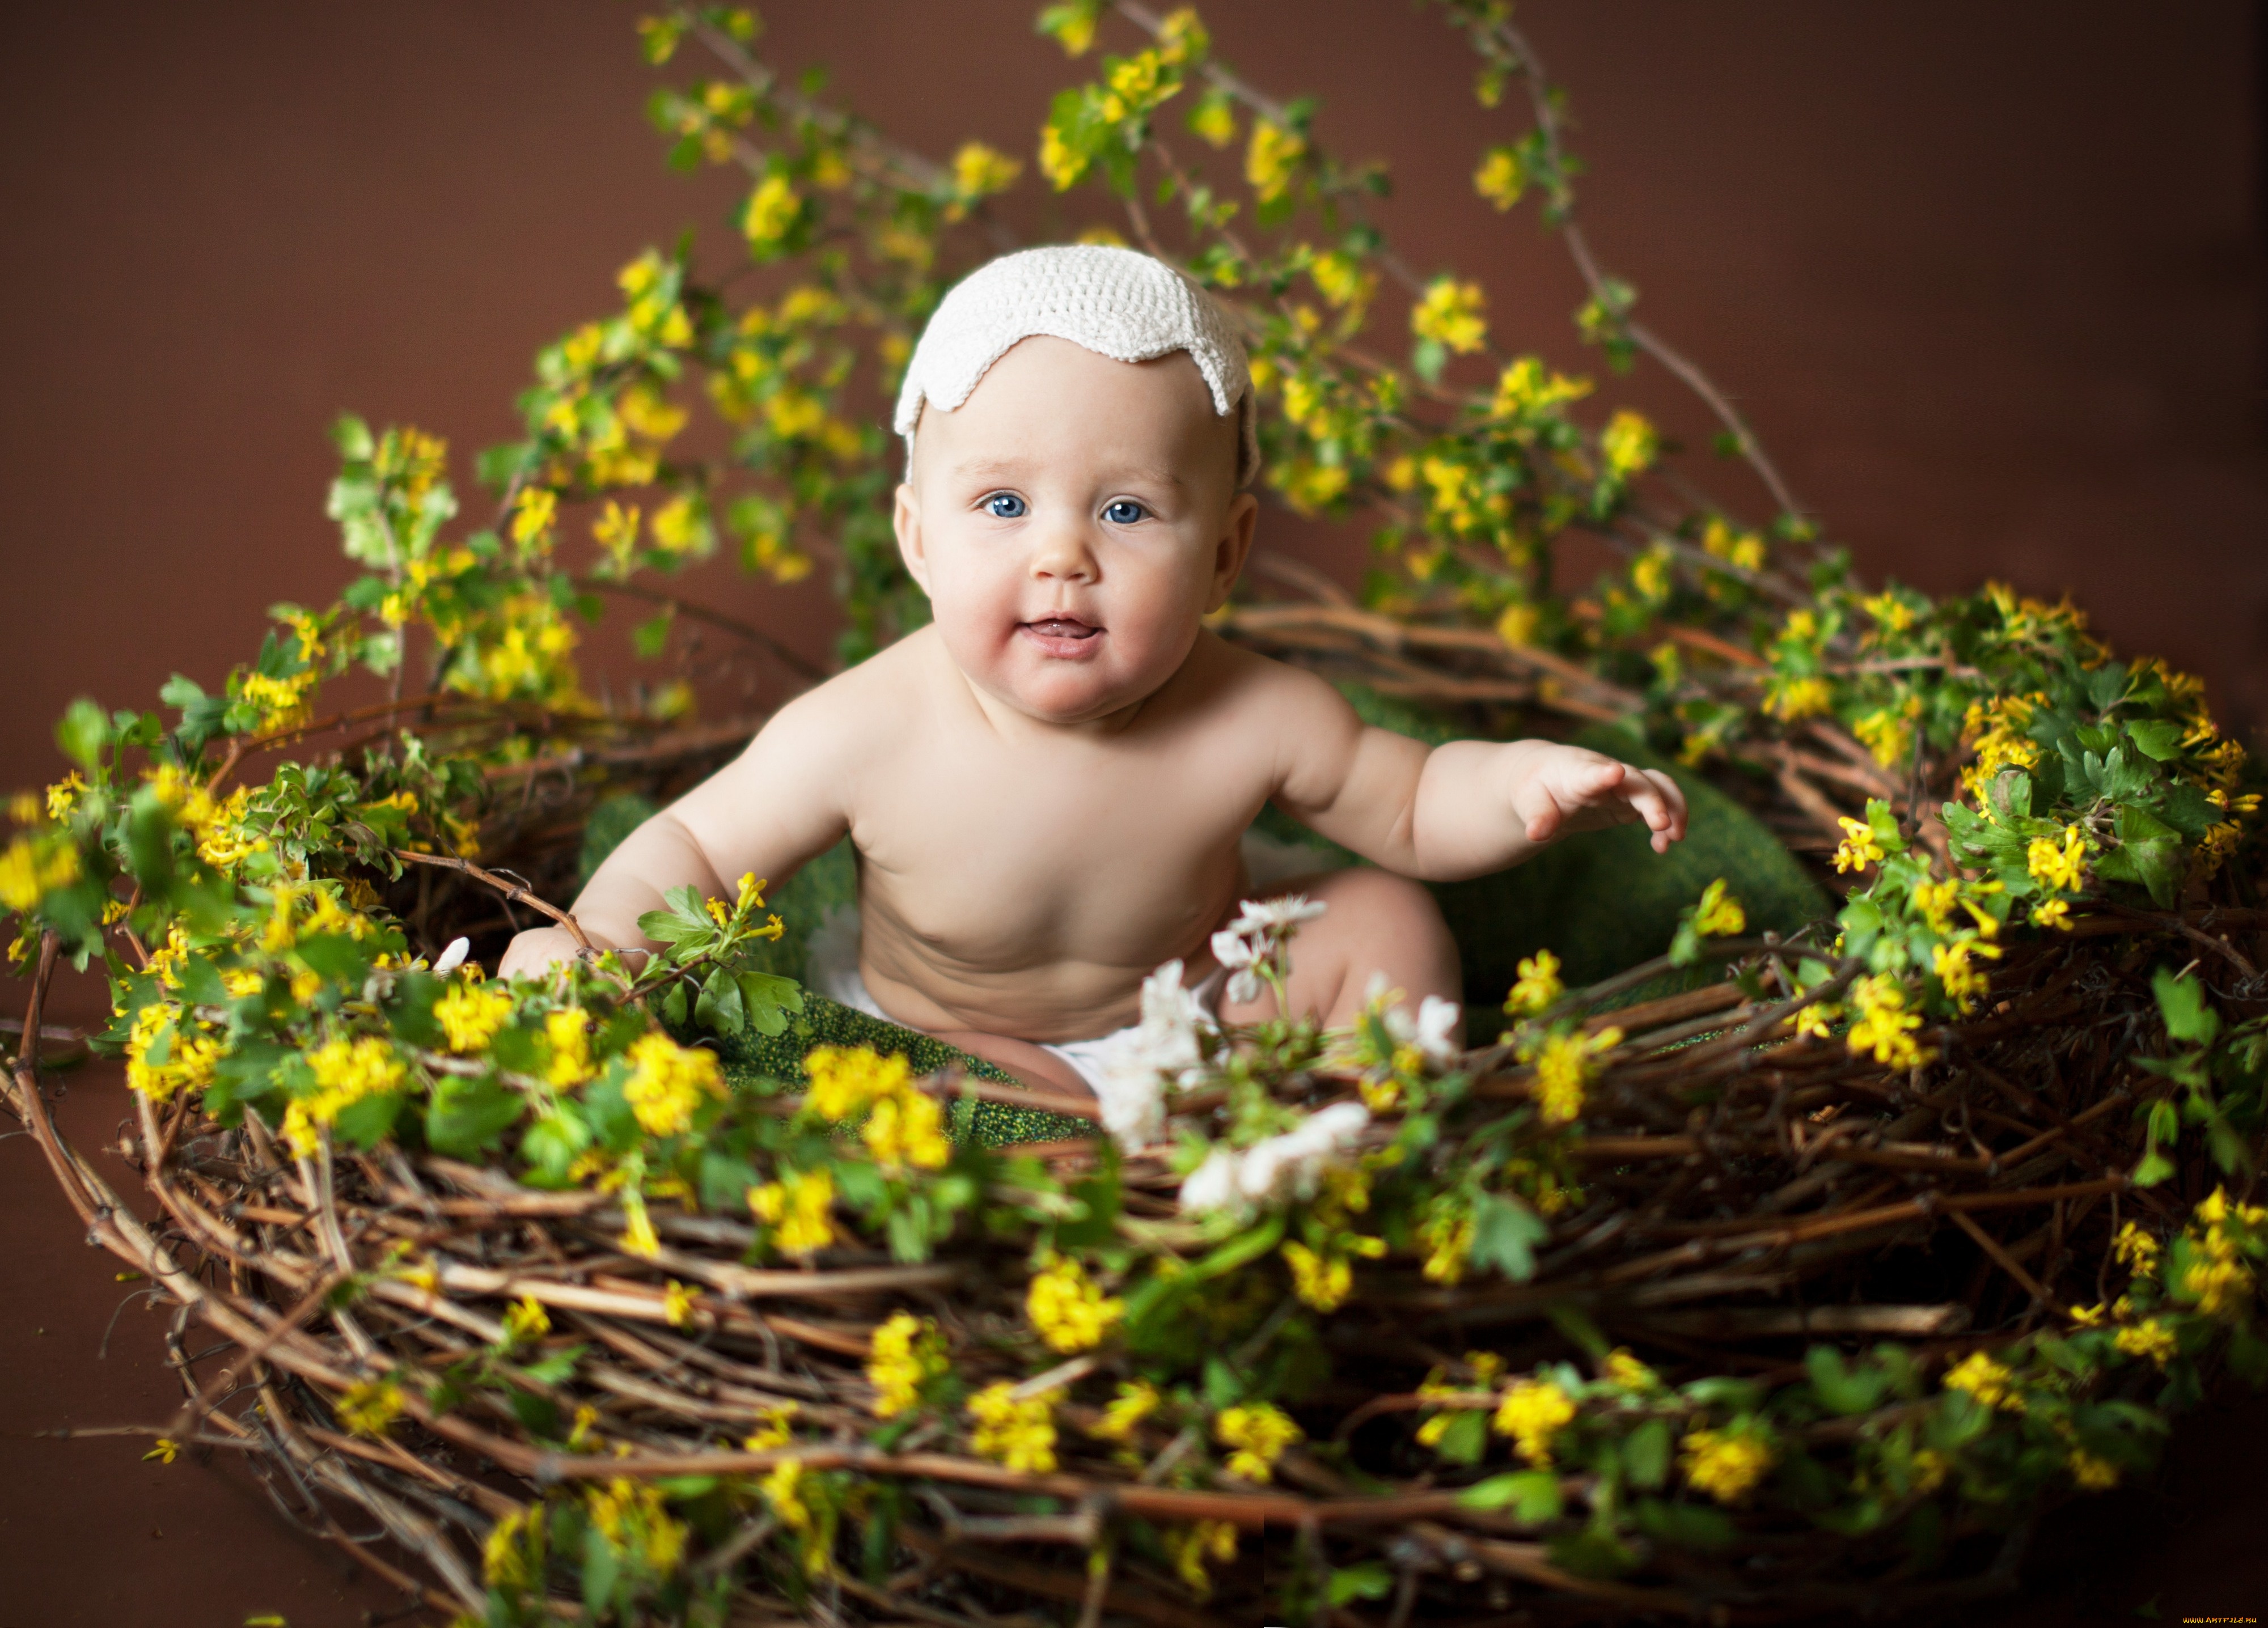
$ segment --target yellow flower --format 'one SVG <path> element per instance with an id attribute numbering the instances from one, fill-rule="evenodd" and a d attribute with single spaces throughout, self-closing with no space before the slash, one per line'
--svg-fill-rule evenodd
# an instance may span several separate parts
<path id="1" fill-rule="evenodd" d="M 460 1053 L 478 1052 L 487 1045 L 512 1016 L 512 1002 L 510 994 L 501 986 L 455 980 L 436 1002 L 432 1012 L 443 1029 L 449 1049 Z"/>
<path id="2" fill-rule="evenodd" d="M 1264 119 L 1255 123 L 1247 152 L 1245 172 L 1258 201 L 1264 203 L 1277 199 L 1286 190 L 1300 158 L 1307 150 L 1303 136 Z"/>
<path id="3" fill-rule="evenodd" d="M 2033 839 L 2027 850 L 2028 869 L 2031 877 L 2058 891 L 2076 891 L 2084 886 L 2087 848 L 2084 836 L 2078 825 L 2066 825 L 2062 846 L 2047 838 Z"/>
<path id="4" fill-rule="evenodd" d="M 1911 724 L 1900 713 L 1883 708 L 1858 719 L 1852 727 L 1854 734 L 1869 750 L 1876 763 L 1886 768 L 1895 768 L 1907 758 L 1911 750 L 1913 737 Z"/>
<path id="5" fill-rule="evenodd" d="M 405 1410 L 401 1389 L 390 1379 L 357 1382 L 342 1393 L 334 1408 L 339 1419 L 353 1434 L 379 1437 Z"/>
<path id="6" fill-rule="evenodd" d="M 1102 1418 L 1090 1427 L 1088 1434 L 1107 1440 L 1124 1441 L 1130 1439 L 1138 1426 L 1159 1407 L 1161 1399 L 1154 1385 L 1145 1379 L 1121 1382 L 1114 1399 L 1105 1407 Z"/>
<path id="7" fill-rule="evenodd" d="M 1491 412 L 1498 417 L 1521 422 L 1554 412 L 1558 407 L 1587 395 L 1594 386 L 1589 379 L 1567 377 L 1548 369 L 1539 357 L 1524 355 L 1508 365 L 1501 373 L 1491 403 Z"/>
<path id="8" fill-rule="evenodd" d="M 2023 1396 L 2014 1385 L 2012 1371 L 1981 1351 L 1973 1353 L 1944 1375 L 1945 1389 L 1966 1392 L 1984 1406 L 2018 1413 L 2027 1411 Z"/>
<path id="9" fill-rule="evenodd" d="M 624 1100 L 648 1134 L 672 1137 L 689 1130 L 703 1098 L 721 1099 L 725 1094 L 715 1053 L 705 1049 L 682 1047 L 664 1032 L 653 1031 L 643 1036 L 630 1047 L 627 1055 L 634 1071 L 623 1089 Z"/>
<path id="10" fill-rule="evenodd" d="M 834 1512 L 820 1494 L 821 1483 L 806 1490 L 805 1467 L 800 1460 L 790 1459 L 777 1464 L 758 1485 L 780 1525 L 799 1535 L 801 1541 L 801 1562 L 807 1575 L 819 1578 L 831 1572 Z"/>
<path id="11" fill-rule="evenodd" d="M 1233 1560 L 1237 1552 L 1238 1529 L 1232 1522 L 1216 1520 L 1201 1520 L 1186 1527 L 1171 1529 L 1162 1535 L 1161 1543 L 1182 1582 L 1200 1599 L 1210 1597 L 1211 1583 L 1205 1561 L 1225 1564 Z"/>
<path id="12" fill-rule="evenodd" d="M 1225 149 L 1235 139 L 1236 124 L 1233 102 L 1226 95 L 1209 95 L 1199 101 L 1188 116 L 1188 128 L 1215 150 Z"/>
<path id="13" fill-rule="evenodd" d="M 666 1513 L 666 1494 L 657 1486 L 623 1478 L 586 1493 L 592 1525 L 616 1552 L 634 1556 L 656 1574 L 666 1577 L 683 1557 L 687 1535 L 685 1527 Z"/>
<path id="14" fill-rule="evenodd" d="M 1892 974 L 1880 974 L 1859 980 L 1851 989 L 1852 1001 L 1857 1014 L 1845 1038 L 1849 1050 L 1854 1053 L 1872 1052 L 1877 1062 L 1894 1068 L 1909 1068 L 1919 1066 L 1935 1055 L 1933 1050 L 1919 1046 L 1911 1035 L 1922 1023 L 1921 1014 L 1906 1009 L 1906 992 Z"/>
<path id="15" fill-rule="evenodd" d="M 558 499 L 556 492 L 546 488 L 531 486 L 522 489 L 515 505 L 510 530 L 514 541 L 525 546 L 541 540 L 549 535 L 556 523 Z"/>
<path id="16" fill-rule="evenodd" d="M 1845 835 L 1835 855 L 1835 867 L 1838 873 L 1864 869 L 1867 865 L 1880 863 L 1886 854 L 1870 822 L 1845 816 L 1837 818 Z"/>
<path id="17" fill-rule="evenodd" d="M 1518 649 L 1533 643 L 1541 621 L 1540 612 L 1533 605 L 1524 603 L 1515 603 L 1506 606 L 1496 622 L 1496 633 L 1508 648 Z"/>
<path id="18" fill-rule="evenodd" d="M 1777 1451 L 1770 1440 L 1757 1432 L 1704 1429 L 1690 1432 L 1682 1438 L 1682 1468 L 1688 1484 L 1724 1504 L 1731 1505 L 1744 1500 L 1774 1463 Z"/>
<path id="19" fill-rule="evenodd" d="M 0 856 L 0 904 L 13 911 L 28 912 L 36 906 L 46 893 L 64 888 L 78 879 L 82 870 L 77 848 L 70 844 L 49 841 L 35 845 L 32 840 L 18 838 Z"/>
<path id="20" fill-rule="evenodd" d="M 2124 1353 L 2148 1358 L 2162 1370 L 2178 1351 L 2177 1342 L 2172 1331 L 2158 1320 L 2154 1318 L 2117 1331 L 2115 1338 L 2116 1348 Z"/>
<path id="21" fill-rule="evenodd" d="M 2034 925 L 2062 931 L 2070 931 L 2072 925 L 2069 917 L 2069 900 L 2058 898 L 2034 906 L 2030 912 L 2030 920 Z"/>
<path id="22" fill-rule="evenodd" d="M 1518 977 L 1504 1006 L 1508 1016 L 1533 1016 L 1556 1003 L 1565 993 L 1565 986 L 1559 976 L 1561 962 L 1550 950 L 1541 950 L 1534 956 L 1521 959 L 1517 965 Z"/>
<path id="23" fill-rule="evenodd" d="M 1712 517 L 1705 529 L 1702 542 L 1705 552 L 1740 570 L 1753 572 L 1763 569 L 1767 552 L 1763 538 L 1754 532 L 1736 532 L 1721 518 Z"/>
<path id="24" fill-rule="evenodd" d="M 1497 1434 L 1511 1438 L 1521 1456 L 1535 1467 L 1547 1468 L 1552 1463 L 1551 1448 L 1554 1437 L 1578 1416 L 1574 1398 L 1556 1382 L 1522 1378 L 1507 1390 L 1494 1415 L 1492 1426 Z"/>
<path id="25" fill-rule="evenodd" d="M 2105 1490 L 2116 1485 L 2119 1478 L 2118 1468 L 2108 1461 L 2074 1447 L 2068 1456 L 2068 1467 L 2077 1485 L 2089 1491 Z"/>
<path id="26" fill-rule="evenodd" d="M 872 1406 L 876 1417 L 888 1419 L 908 1411 L 919 1403 L 923 1388 L 948 1370 L 944 1340 L 933 1320 L 901 1311 L 876 1328 L 871 1338 L 871 1357 L 865 1372 L 879 1393 Z"/>
<path id="27" fill-rule="evenodd" d="M 1532 1060 L 1535 1071 L 1532 1092 L 1543 1123 L 1550 1126 L 1568 1123 L 1580 1116 L 1587 1084 L 1599 1072 L 1596 1057 L 1620 1044 L 1624 1035 L 1618 1028 L 1609 1028 L 1589 1036 L 1576 1032 L 1552 1035 L 1537 1043 L 1525 1041 L 1521 1048 L 1524 1060 Z"/>
<path id="28" fill-rule="evenodd" d="M 749 1452 L 770 1451 L 786 1445 L 792 1440 L 792 1421 L 799 1411 L 799 1404 L 792 1400 L 766 1407 L 758 1413 L 758 1427 L 743 1441 L 743 1449 Z"/>
<path id="29" fill-rule="evenodd" d="M 1474 1223 L 1469 1213 L 1437 1213 L 1420 1226 L 1420 1235 L 1428 1250 L 1422 1271 L 1427 1280 L 1454 1285 L 1462 1280 L 1474 1236 Z"/>
<path id="30" fill-rule="evenodd" d="M 550 1051 L 546 1079 L 555 1087 L 570 1087 L 589 1078 L 592 1072 L 589 1055 L 588 1033 L 584 1013 L 575 1008 L 560 1008 L 548 1014 L 545 1020 L 545 1034 Z"/>
<path id="31" fill-rule="evenodd" d="M 1695 931 L 1704 937 L 1730 936 L 1744 932 L 1746 926 L 1745 912 L 1739 900 L 1728 892 L 1727 881 L 1721 877 L 1713 880 L 1707 885 L 1698 903 L 1693 920 Z"/>
<path id="32" fill-rule="evenodd" d="M 1624 409 L 1614 414 L 1601 434 L 1600 445 L 1609 478 L 1624 481 L 1650 467 L 1659 454 L 1659 436 L 1648 420 L 1635 411 Z"/>
<path id="33" fill-rule="evenodd" d="M 623 1196 L 625 1213 L 625 1230 L 618 1243 L 625 1252 L 648 1259 L 658 1258 L 660 1250 L 659 1240 L 642 1196 L 633 1192 L 626 1192 Z"/>
<path id="34" fill-rule="evenodd" d="M 805 1256 L 834 1242 L 835 1234 L 829 1216 L 836 1192 L 831 1171 L 823 1167 L 806 1172 L 790 1172 L 780 1180 L 748 1189 L 747 1203 L 755 1216 L 773 1228 L 771 1243 L 784 1253 Z"/>
<path id="35" fill-rule="evenodd" d="M 801 199 L 784 175 L 768 175 L 748 199 L 743 218 L 743 231 L 753 250 L 761 254 L 776 247 L 792 228 L 801 209 Z"/>
<path id="36" fill-rule="evenodd" d="M 1477 194 L 1488 201 L 1499 211 L 1510 209 L 1523 194 L 1528 181 L 1527 167 L 1519 154 L 1508 146 L 1498 146 L 1489 150 L 1473 175 L 1473 184 Z"/>
<path id="37" fill-rule="evenodd" d="M 694 1292 L 673 1278 L 665 1286 L 665 1320 L 673 1327 L 687 1327 L 693 1321 L 696 1298 Z"/>
<path id="38" fill-rule="evenodd" d="M 1970 964 L 1970 956 L 1998 959 L 2001 949 L 1975 937 L 1950 942 L 1941 942 L 1933 947 L 1933 966 L 1948 997 L 1953 1000 L 1964 1016 L 1973 1011 L 1977 997 L 1989 988 L 1989 974 Z"/>
<path id="39" fill-rule="evenodd" d="M 1860 603 L 1881 632 L 1889 634 L 1904 633 L 1914 626 L 1915 615 L 1912 608 L 1893 592 L 1886 591 L 1879 595 L 1861 599 Z"/>
<path id="40" fill-rule="evenodd" d="M 1646 1390 L 1656 1388 L 1660 1382 L 1658 1375 L 1648 1366 L 1636 1358 L 1627 1348 L 1617 1347 L 1609 1352 L 1602 1365 L 1608 1382 L 1630 1390 Z"/>
<path id="41" fill-rule="evenodd" d="M 813 1049 L 804 1060 L 810 1084 L 804 1105 L 822 1118 L 839 1122 L 858 1112 L 879 1096 L 896 1093 L 909 1079 L 909 1064 L 902 1054 L 884 1059 L 870 1048 L 824 1046 Z"/>
<path id="42" fill-rule="evenodd" d="M 504 1324 L 507 1342 L 516 1345 L 526 1344 L 541 1338 L 550 1331 L 551 1325 L 544 1305 L 532 1296 L 525 1296 L 506 1310 Z"/>
<path id="43" fill-rule="evenodd" d="M 2140 1228 L 2138 1223 L 2130 1220 L 2124 1223 L 2114 1239 L 2114 1254 L 2118 1262 L 2138 1275 L 2145 1275 L 2153 1271 L 2162 1246 L 2158 1239 Z"/>
<path id="44" fill-rule="evenodd" d="M 1226 1408 L 1215 1419 L 1215 1439 L 1233 1450 L 1225 1466 L 1228 1474 L 1251 1482 L 1266 1483 L 1272 1479 L 1273 1467 L 1285 1450 L 1304 1438 L 1300 1426 L 1271 1404 L 1259 1402 Z"/>
<path id="45" fill-rule="evenodd" d="M 897 1174 L 909 1167 L 932 1170 L 944 1168 L 951 1160 L 951 1142 L 945 1133 L 943 1106 L 938 1100 L 909 1086 L 875 1102 L 859 1133 L 881 1169 Z"/>
<path id="46" fill-rule="evenodd" d="M 953 169 L 955 191 L 966 202 L 1005 191 L 1020 172 L 1020 162 L 979 142 L 972 141 L 964 144 L 954 157 Z"/>
<path id="47" fill-rule="evenodd" d="M 1026 1307 L 1031 1324 L 1051 1350 L 1071 1354 L 1100 1346 L 1123 1313 L 1123 1301 L 1115 1297 L 1106 1298 L 1077 1259 L 1050 1252 L 1029 1283 Z"/>
<path id="48" fill-rule="evenodd" d="M 1065 191 L 1083 176 L 1091 162 L 1088 156 L 1065 141 L 1059 127 L 1051 121 L 1042 130 L 1039 163 L 1042 172 L 1056 190 Z"/>
<path id="49" fill-rule="evenodd" d="M 154 1447 L 142 1456 L 143 1462 L 157 1461 L 163 1464 L 172 1464 L 179 1454 L 179 1442 L 171 1438 L 162 1436 L 156 1439 Z"/>
<path id="50" fill-rule="evenodd" d="M 1485 343 L 1484 295 L 1477 282 L 1457 282 L 1453 277 L 1437 277 L 1411 312 L 1411 329 L 1420 339 L 1432 341 L 1457 354 L 1471 354 L 1481 350 Z"/>
<path id="51" fill-rule="evenodd" d="M 1824 679 L 1815 677 L 1773 677 L 1762 706 L 1764 712 L 1790 723 L 1831 711 L 1833 693 Z"/>
<path id="52" fill-rule="evenodd" d="M 317 1088 L 313 1095 L 288 1104 L 282 1132 L 297 1155 L 312 1156 L 320 1144 L 316 1127 L 330 1125 L 343 1110 L 362 1100 L 399 1090 L 406 1080 L 406 1067 L 384 1038 L 365 1036 L 352 1039 L 335 1038 L 306 1055 Z"/>
<path id="53" fill-rule="evenodd" d="M 1044 1397 L 1018 1398 L 1013 1382 L 1002 1380 L 970 1396 L 966 1410 L 977 1425 L 970 1438 L 971 1450 L 1019 1473 L 1051 1473 L 1058 1465 L 1055 1450 L 1057 1435 L 1050 1402 Z"/>

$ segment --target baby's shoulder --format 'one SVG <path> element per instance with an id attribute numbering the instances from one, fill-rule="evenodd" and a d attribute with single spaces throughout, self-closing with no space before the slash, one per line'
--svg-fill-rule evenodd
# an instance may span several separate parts
<path id="1" fill-rule="evenodd" d="M 1301 738 L 1354 718 L 1350 705 L 1334 686 L 1315 673 L 1219 639 L 1207 631 L 1202 637 L 1197 660 L 1188 664 L 1192 681 L 1188 704 L 1211 727 L 1262 737 L 1274 743 Z"/>

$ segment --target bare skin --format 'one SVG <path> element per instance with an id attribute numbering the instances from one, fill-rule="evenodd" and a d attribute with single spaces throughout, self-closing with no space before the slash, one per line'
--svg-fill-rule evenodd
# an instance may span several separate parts
<path id="1" fill-rule="evenodd" d="M 1658 852 L 1684 834 L 1685 808 L 1675 784 L 1589 752 L 1547 742 L 1423 744 L 1366 725 L 1321 678 L 1226 644 L 1199 620 L 1226 602 L 1252 544 L 1256 500 L 1234 489 L 1235 419 L 1220 416 L 1186 354 L 1123 364 L 1056 338 L 1028 338 L 1001 357 L 957 411 L 924 410 L 895 517 L 902 556 L 933 605 L 935 622 L 781 708 L 738 759 L 634 832 L 595 873 L 573 913 L 600 948 L 652 949 L 636 922 L 680 884 L 729 898 L 744 872 L 780 882 L 848 833 L 859 856 L 862 976 L 884 1013 L 1048 1087 L 1086 1094 L 1086 1082 L 1040 1044 L 1095 1037 L 1138 1021 L 1141 979 L 1175 956 L 1194 984 L 1216 965 L 1208 941 L 1251 895 L 1238 840 L 1266 802 L 1380 866 L 1295 879 L 1268 892 L 1305 891 L 1329 906 L 1296 938 L 1286 996 L 1295 1013 L 1347 1022 L 1376 970 L 1410 1000 L 1460 998 L 1456 949 L 1421 883 L 1498 871 L 1571 832 L 1644 819 Z M 500 971 L 527 974 L 575 952 L 565 932 L 546 928 L 514 938 Z M 1223 1008 L 1231 1023 L 1273 1012 L 1266 991 L 1256 1003 Z"/>

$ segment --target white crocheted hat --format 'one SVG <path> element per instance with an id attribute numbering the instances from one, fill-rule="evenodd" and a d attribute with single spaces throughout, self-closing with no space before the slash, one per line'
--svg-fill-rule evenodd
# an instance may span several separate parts
<path id="1" fill-rule="evenodd" d="M 949 413 L 963 404 L 990 366 L 1023 338 L 1041 335 L 1061 338 L 1112 359 L 1133 363 L 1185 350 L 1200 369 L 1219 415 L 1237 413 L 1241 425 L 1237 483 L 1242 487 L 1257 471 L 1258 458 L 1249 370 L 1244 348 L 1225 312 L 1191 281 L 1153 256 L 1120 246 L 1079 245 L 1029 249 L 999 257 L 969 275 L 945 295 L 910 357 L 895 409 L 895 429 L 905 437 L 910 467 L 914 431 L 924 400 Z"/>

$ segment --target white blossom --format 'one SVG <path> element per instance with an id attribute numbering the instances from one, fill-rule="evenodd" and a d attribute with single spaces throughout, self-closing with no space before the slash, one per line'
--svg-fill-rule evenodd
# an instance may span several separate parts
<path id="1" fill-rule="evenodd" d="M 1357 1145 L 1370 1119 L 1367 1110 L 1359 1103 L 1344 1102 L 1320 1110 L 1287 1132 L 1265 1139 L 1240 1154 L 1217 1148 L 1184 1181 L 1180 1196 L 1181 1208 L 1189 1212 L 1237 1208 L 1313 1195 L 1322 1170 L 1339 1162 Z"/>
<path id="2" fill-rule="evenodd" d="M 446 974 L 454 971 L 465 962 L 470 948 L 469 937 L 460 936 L 450 941 L 432 964 L 431 971 L 439 974 Z"/>
<path id="3" fill-rule="evenodd" d="M 1165 1086 L 1194 1084 L 1204 1077 L 1200 1030 L 1213 1025 L 1194 993 L 1182 986 L 1183 963 L 1176 957 L 1159 968 L 1144 981 L 1140 1024 L 1119 1033 L 1100 1060 L 1094 1088 L 1105 1127 L 1129 1150 L 1151 1145 L 1163 1134 Z"/>
<path id="4" fill-rule="evenodd" d="M 1425 996 L 1414 1020 L 1405 1006 L 1397 1005 L 1382 1015 L 1385 1027 L 1396 1045 L 1415 1044 L 1425 1058 L 1437 1067 L 1447 1067 L 1460 1054 L 1453 1035 L 1462 1010 L 1458 1004 L 1432 994 Z"/>
<path id="5" fill-rule="evenodd" d="M 1303 894 L 1290 894 L 1263 899 L 1241 901 L 1241 913 L 1230 929 L 1240 934 L 1286 939 L 1304 922 L 1319 918 L 1326 913 L 1327 906 Z"/>
<path id="6" fill-rule="evenodd" d="M 1228 1002 L 1241 1005 L 1256 1001 L 1263 985 L 1256 968 L 1264 957 L 1262 948 L 1231 928 L 1214 933 L 1211 942 L 1213 956 L 1232 973 L 1224 993 Z"/>
<path id="7" fill-rule="evenodd" d="M 1216 1148 L 1199 1167 L 1184 1178 L 1179 1195 L 1180 1208 L 1186 1213 L 1196 1214 L 1231 1208 L 1237 1205 L 1237 1155 L 1227 1148 Z"/>

